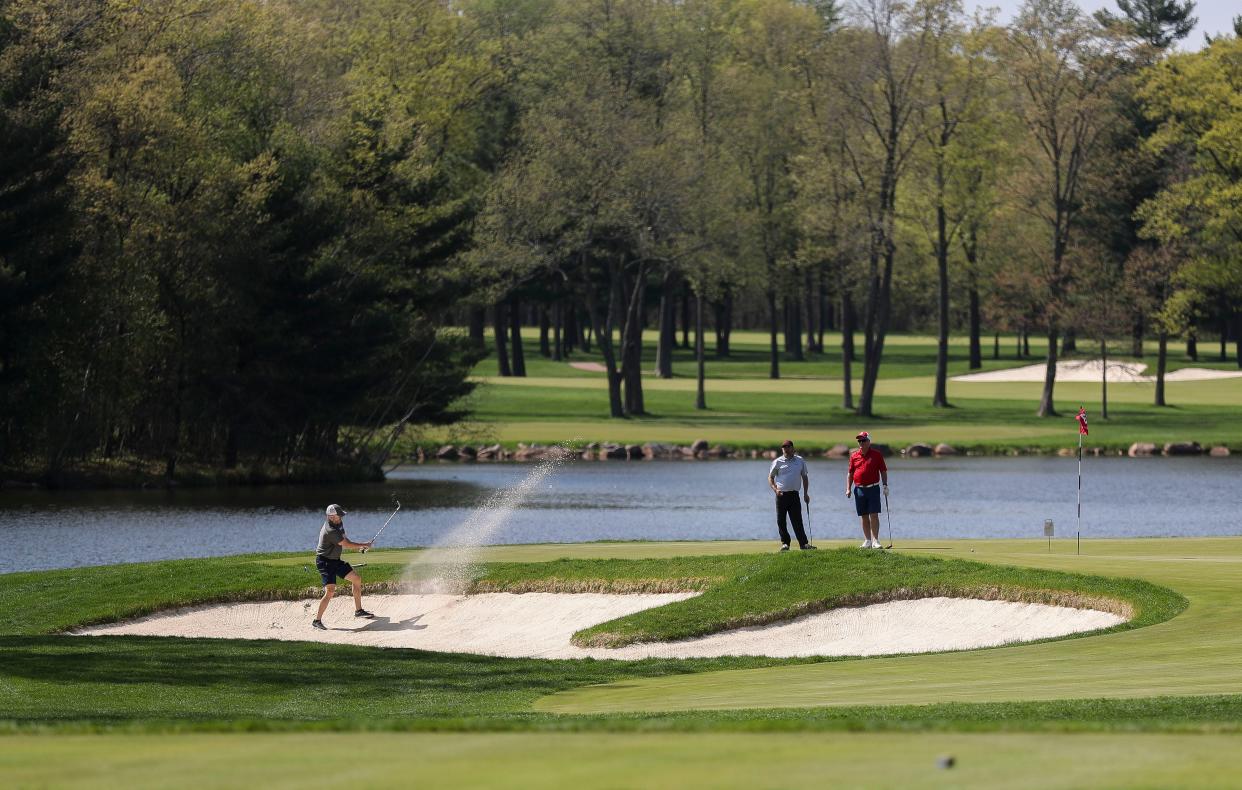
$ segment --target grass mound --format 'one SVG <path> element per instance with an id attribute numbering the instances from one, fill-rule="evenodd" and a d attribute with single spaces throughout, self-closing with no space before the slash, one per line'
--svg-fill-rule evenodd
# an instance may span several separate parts
<path id="1" fill-rule="evenodd" d="M 766 624 L 840 607 L 941 596 L 1049 604 L 1110 611 L 1128 620 L 1111 630 L 1124 630 L 1167 620 L 1186 608 L 1186 599 L 1169 590 L 1141 581 L 888 553 L 841 549 L 809 553 L 737 556 L 737 572 L 695 598 L 637 613 L 584 630 L 575 635 L 573 643 L 585 647 L 618 647 L 638 642 L 665 641 L 695 637 L 733 628 Z"/>

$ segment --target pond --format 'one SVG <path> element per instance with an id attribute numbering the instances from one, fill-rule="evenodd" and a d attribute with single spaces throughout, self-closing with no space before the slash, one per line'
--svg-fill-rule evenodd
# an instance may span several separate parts
<path id="1" fill-rule="evenodd" d="M 380 547 L 431 545 L 462 523 L 496 491 L 520 484 L 535 468 L 527 464 L 429 464 L 395 470 L 384 484 L 126 491 L 0 491 L 1 572 L 269 551 L 313 551 L 325 505 L 336 502 L 348 509 L 347 533 L 357 540 L 370 539 L 391 511 L 394 496 L 404 506 L 380 539 Z M 776 547 L 773 498 L 766 486 L 767 461 L 569 462 L 542 481 L 485 541 L 498 544 L 616 540 L 771 539 Z M 1044 519 L 1054 519 L 1057 537 L 1073 539 L 1076 530 L 1077 462 L 1072 457 L 890 459 L 892 533 L 897 542 L 945 539 L 1042 537 Z M 1220 536 L 1242 534 L 1242 458 L 1084 458 L 1082 537 Z M 814 539 L 862 538 L 851 502 L 843 497 L 845 466 L 842 460 L 815 459 L 808 462 L 811 480 L 811 526 Z"/>

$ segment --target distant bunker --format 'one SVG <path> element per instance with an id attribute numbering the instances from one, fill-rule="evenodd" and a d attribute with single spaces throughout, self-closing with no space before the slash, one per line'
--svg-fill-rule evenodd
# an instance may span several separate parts
<path id="1" fill-rule="evenodd" d="M 124 622 L 76 629 L 76 635 L 130 635 L 236 639 L 270 639 L 549 659 L 584 658 L 633 660 L 653 658 L 864 656 L 964 650 L 1033 641 L 1114 627 L 1127 619 L 1112 612 L 1035 603 L 940 597 L 890 601 L 855 607 L 841 607 L 775 623 L 737 628 L 679 641 L 638 643 L 616 648 L 578 646 L 573 641 L 574 633 L 636 612 L 692 598 L 696 593 L 624 594 L 530 592 L 520 593 L 368 595 L 365 601 L 375 620 L 355 619 L 348 595 L 333 599 L 324 618 L 326 632 L 311 628 L 318 600 L 248 602 L 208 605 L 172 610 Z"/>

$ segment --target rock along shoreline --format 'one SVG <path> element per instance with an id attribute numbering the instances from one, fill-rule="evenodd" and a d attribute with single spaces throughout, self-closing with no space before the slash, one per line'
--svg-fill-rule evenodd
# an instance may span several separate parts
<path id="1" fill-rule="evenodd" d="M 575 449 L 557 444 L 519 443 L 514 449 L 499 445 L 448 444 L 433 448 L 420 447 L 405 460 L 412 463 L 449 462 L 524 462 L 573 459 L 599 461 L 775 459 L 780 453 L 773 449 L 764 450 L 711 443 L 708 439 L 700 439 L 688 445 L 657 443 L 627 444 L 592 442 Z M 971 447 L 960 448 L 944 443 L 930 444 L 916 443 L 902 448 L 884 444 L 872 444 L 885 457 L 900 456 L 905 458 L 1048 455 L 1073 456 L 1077 454 L 1077 447 L 985 450 Z M 1127 448 L 1083 447 L 1085 456 L 1153 457 L 1194 456 L 1227 457 L 1232 454 L 1229 447 L 1222 445 L 1206 447 L 1195 441 L 1159 443 L 1134 442 Z M 798 453 L 804 457 L 847 459 L 853 448 L 842 443 L 828 447 L 801 447 Z"/>

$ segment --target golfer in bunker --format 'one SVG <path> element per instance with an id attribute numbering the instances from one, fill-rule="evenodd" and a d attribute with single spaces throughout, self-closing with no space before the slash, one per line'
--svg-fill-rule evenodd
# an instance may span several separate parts
<path id="1" fill-rule="evenodd" d="M 805 502 L 810 504 L 809 481 L 806 464 L 801 457 L 795 454 L 793 440 L 785 440 L 781 446 L 782 454 L 773 461 L 768 476 L 769 486 L 776 496 L 777 522 L 781 543 L 781 551 L 788 551 L 790 547 L 790 538 L 786 525 L 787 517 L 792 523 L 795 535 L 802 550 L 809 550 L 817 548 L 811 545 L 804 531 L 799 491 L 801 487 Z"/>
<path id="2" fill-rule="evenodd" d="M 325 611 L 335 592 L 336 578 L 343 578 L 351 582 L 356 618 L 374 618 L 373 614 L 362 608 L 361 597 L 361 578 L 351 565 L 340 558 L 344 548 L 357 549 L 370 548 L 371 542 L 360 543 L 349 540 L 345 535 L 343 521 L 346 511 L 338 505 L 333 504 L 326 507 L 326 519 L 321 528 L 316 555 L 316 567 L 321 576 L 324 587 L 324 593 L 319 604 L 317 616 L 311 623 L 315 629 L 326 630 L 322 620 Z"/>
<path id="3" fill-rule="evenodd" d="M 864 540 L 860 547 L 866 549 L 883 549 L 880 539 L 879 515 L 881 511 L 881 484 L 886 497 L 888 493 L 888 469 L 881 453 L 871 447 L 871 437 L 867 431 L 862 431 L 855 437 L 860 448 L 850 456 L 845 487 L 846 498 L 853 496 L 857 513 L 861 520 Z"/>

